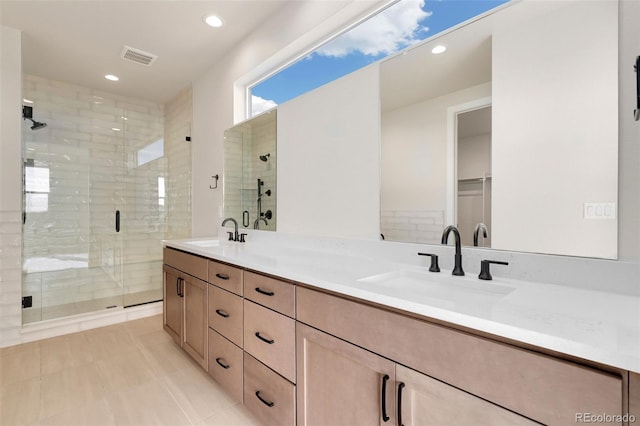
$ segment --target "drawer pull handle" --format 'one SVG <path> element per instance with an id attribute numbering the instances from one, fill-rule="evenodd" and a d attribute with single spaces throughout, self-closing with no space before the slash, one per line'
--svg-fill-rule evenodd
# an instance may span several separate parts
<path id="1" fill-rule="evenodd" d="M 255 335 L 258 338 L 266 343 L 271 344 L 272 344 L 276 342 L 274 340 L 270 340 L 265 338 L 260 335 L 260 332 L 256 332 Z"/>
<path id="2" fill-rule="evenodd" d="M 222 368 L 227 369 L 231 368 L 230 367 L 230 365 L 225 365 L 221 360 L 223 359 L 219 357 L 215 360 Z"/>
<path id="3" fill-rule="evenodd" d="M 263 290 L 259 287 L 256 287 L 255 290 L 257 292 L 264 295 L 269 296 L 273 296 L 276 294 L 273 292 Z"/>
<path id="4" fill-rule="evenodd" d="M 387 383 L 390 378 L 386 373 L 383 377 L 382 384 L 381 396 L 382 414 L 382 418 L 384 422 L 386 422 L 390 420 L 390 418 L 387 414 L 386 405 L 386 391 Z"/>
<path id="5" fill-rule="evenodd" d="M 224 318 L 228 318 L 230 315 L 219 309 L 215 309 L 217 310 L 215 312 L 220 316 Z"/>
<path id="6" fill-rule="evenodd" d="M 229 280 L 229 276 L 224 274 L 218 273 L 216 273 L 216 277 L 223 280 Z"/>
<path id="7" fill-rule="evenodd" d="M 260 391 L 256 391 L 255 394 L 256 396 L 262 403 L 271 408 L 272 407 L 276 404 L 274 403 L 266 400 L 260 396 Z"/>
<path id="8" fill-rule="evenodd" d="M 398 419 L 397 425 L 400 426 L 404 426 L 402 422 L 402 393 L 404 386 L 405 388 L 405 383 L 401 382 L 398 386 L 397 407 L 397 421 Z"/>

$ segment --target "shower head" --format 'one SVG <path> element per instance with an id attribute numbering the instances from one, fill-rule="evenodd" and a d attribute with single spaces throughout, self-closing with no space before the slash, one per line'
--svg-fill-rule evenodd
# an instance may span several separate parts
<path id="1" fill-rule="evenodd" d="M 269 159 L 270 155 L 270 153 L 268 153 L 264 155 L 260 155 L 259 158 L 261 161 L 265 162 Z"/>
<path id="2" fill-rule="evenodd" d="M 34 124 L 31 126 L 31 130 L 37 130 L 47 127 L 47 123 L 42 122 L 38 122 L 30 118 L 27 118 Z"/>
<path id="3" fill-rule="evenodd" d="M 31 126 L 31 130 L 37 130 L 43 128 L 47 126 L 47 124 L 42 122 L 38 122 L 33 119 L 33 107 L 29 106 L 23 106 L 22 110 L 23 118 L 29 120 L 34 124 Z"/>

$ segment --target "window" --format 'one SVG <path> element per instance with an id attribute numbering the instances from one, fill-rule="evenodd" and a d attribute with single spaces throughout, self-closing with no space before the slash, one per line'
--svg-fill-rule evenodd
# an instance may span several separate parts
<path id="1" fill-rule="evenodd" d="M 48 196 L 50 191 L 49 168 L 43 167 L 36 167 L 28 164 L 25 168 L 25 210 L 27 213 L 36 212 L 48 212 Z"/>
<path id="2" fill-rule="evenodd" d="M 290 65 L 250 88 L 251 115 L 254 116 L 275 106 L 402 50 L 509 1 L 506 0 L 399 0 L 387 8 L 344 33 L 334 38 Z"/>
<path id="3" fill-rule="evenodd" d="M 161 206 L 165 206 L 165 178 L 163 177 L 158 177 L 158 205 Z"/>
<path id="4" fill-rule="evenodd" d="M 141 149 L 137 153 L 137 165 L 141 166 L 152 161 L 163 157 L 164 143 L 164 139 L 160 139 L 156 141 L 147 145 Z"/>

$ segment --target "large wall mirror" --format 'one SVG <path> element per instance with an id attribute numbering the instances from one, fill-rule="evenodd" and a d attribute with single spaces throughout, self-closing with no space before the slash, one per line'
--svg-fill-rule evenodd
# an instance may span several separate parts
<path id="1" fill-rule="evenodd" d="M 240 228 L 245 228 L 276 231 L 276 124 L 277 111 L 273 109 L 224 131 L 224 187 L 223 206 L 225 218 L 231 217 L 237 220 Z"/>
<path id="2" fill-rule="evenodd" d="M 618 110 L 618 1 L 530 1 L 524 0 L 505 7 L 381 63 L 381 233 L 388 240 L 439 244 L 443 227 L 454 223 L 460 230 L 463 244 L 515 251 L 607 258 L 617 258 Z M 432 53 L 437 45 L 447 49 L 440 54 Z"/>

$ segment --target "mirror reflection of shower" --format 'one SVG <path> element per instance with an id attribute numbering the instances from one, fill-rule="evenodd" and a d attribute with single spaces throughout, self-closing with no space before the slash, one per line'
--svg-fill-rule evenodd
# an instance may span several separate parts
<path id="1" fill-rule="evenodd" d="M 258 192 L 257 203 L 258 216 L 254 224 L 254 229 L 258 229 L 259 221 L 262 219 L 267 226 L 268 224 L 267 219 L 271 220 L 272 216 L 272 211 L 270 210 L 262 211 L 262 197 L 265 196 L 270 197 L 272 193 L 271 189 L 267 189 L 267 190 L 263 192 L 262 188 L 264 185 L 264 181 L 258 177 L 257 182 L 257 194 Z"/>
<path id="2" fill-rule="evenodd" d="M 31 127 L 29 128 L 32 130 L 38 130 L 47 127 L 47 123 L 35 121 L 32 117 L 33 117 L 33 107 L 27 106 L 23 106 L 22 111 L 23 116 L 23 120 L 29 120 L 33 123 Z"/>

